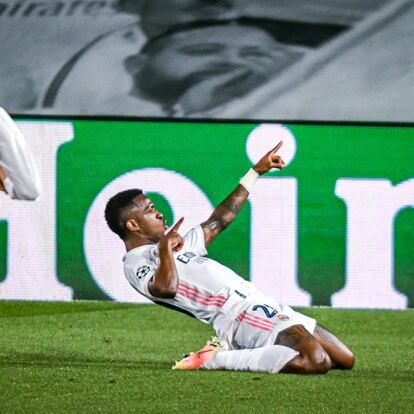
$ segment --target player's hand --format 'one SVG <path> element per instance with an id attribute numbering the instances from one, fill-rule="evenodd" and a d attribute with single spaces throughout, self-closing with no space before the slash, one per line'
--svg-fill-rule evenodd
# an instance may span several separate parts
<path id="1" fill-rule="evenodd" d="M 0 166 L 0 191 L 2 191 L 6 193 L 7 195 L 7 191 L 5 187 L 4 182 L 8 177 L 4 169 Z"/>
<path id="2" fill-rule="evenodd" d="M 178 232 L 178 230 L 184 220 L 184 216 L 160 239 L 159 244 L 160 249 L 167 248 L 171 249 L 172 251 L 176 252 L 180 251 L 184 244 L 183 240 L 181 236 Z"/>
<path id="3" fill-rule="evenodd" d="M 276 168 L 280 170 L 284 168 L 285 164 L 281 156 L 276 154 L 282 145 L 284 141 L 280 141 L 275 147 L 268 152 L 254 165 L 253 169 L 260 175 L 264 174 L 268 172 L 273 168 Z"/>

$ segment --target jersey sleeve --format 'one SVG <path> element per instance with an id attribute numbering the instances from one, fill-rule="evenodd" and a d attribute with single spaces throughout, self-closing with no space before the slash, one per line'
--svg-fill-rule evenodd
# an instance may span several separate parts
<path id="1" fill-rule="evenodd" d="M 190 230 L 184 235 L 183 239 L 185 248 L 192 251 L 198 255 L 203 256 L 207 255 L 207 250 L 205 246 L 204 234 L 201 225 L 197 225 L 197 226 Z"/>
<path id="2" fill-rule="evenodd" d="M 155 265 L 145 260 L 140 260 L 130 264 L 125 264 L 124 269 L 125 275 L 128 281 L 137 291 L 145 296 L 152 298 L 153 297 L 149 291 L 148 285 L 150 281 L 157 269 Z"/>

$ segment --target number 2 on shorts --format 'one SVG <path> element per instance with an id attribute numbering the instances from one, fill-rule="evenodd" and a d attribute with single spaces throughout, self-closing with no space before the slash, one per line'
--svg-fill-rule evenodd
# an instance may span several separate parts
<path id="1" fill-rule="evenodd" d="M 252 309 L 253 311 L 257 311 L 259 308 L 262 309 L 266 317 L 270 318 L 274 317 L 277 313 L 277 312 L 275 309 L 268 305 L 254 305 Z"/>

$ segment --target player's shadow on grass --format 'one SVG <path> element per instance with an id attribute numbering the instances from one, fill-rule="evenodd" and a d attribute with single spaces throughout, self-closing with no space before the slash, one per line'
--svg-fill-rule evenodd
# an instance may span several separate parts
<path id="1" fill-rule="evenodd" d="M 11 355 L 0 357 L 0 366 L 27 367 L 25 366 L 50 368 L 53 367 L 78 367 L 82 368 L 93 367 L 102 367 L 126 369 L 144 369 L 160 370 L 171 369 L 174 361 L 154 361 L 142 359 L 127 359 L 103 357 L 84 356 L 72 354 L 72 355 L 59 353 L 59 355 L 42 353 L 22 353 L 16 352 Z"/>

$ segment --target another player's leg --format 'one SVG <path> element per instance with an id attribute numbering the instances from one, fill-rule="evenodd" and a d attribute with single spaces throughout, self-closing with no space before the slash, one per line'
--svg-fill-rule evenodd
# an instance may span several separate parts
<path id="1" fill-rule="evenodd" d="M 323 374 L 329 371 L 332 366 L 331 360 L 329 355 L 313 335 L 308 332 L 302 325 L 294 325 L 280 332 L 276 340 L 276 344 L 283 345 L 292 349 L 293 349 L 299 353 L 296 357 L 292 359 L 282 368 L 281 372 L 287 373 L 308 374 Z"/>
<path id="2" fill-rule="evenodd" d="M 332 368 L 337 369 L 352 369 L 354 365 L 355 361 L 354 355 L 350 349 L 332 333 L 325 328 L 317 324 L 315 330 L 313 334 L 316 339 L 321 345 L 328 354 L 331 360 L 332 364 Z"/>
<path id="3" fill-rule="evenodd" d="M 1 183 L 0 188 L 3 188 L 12 198 L 26 200 L 34 200 L 40 195 L 40 179 L 32 157 L 22 134 L 15 123 L 4 109 L 0 108 L 0 165 L 2 172 L 0 179 Z"/>

